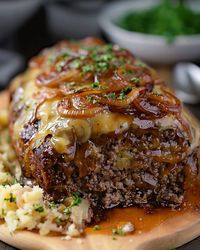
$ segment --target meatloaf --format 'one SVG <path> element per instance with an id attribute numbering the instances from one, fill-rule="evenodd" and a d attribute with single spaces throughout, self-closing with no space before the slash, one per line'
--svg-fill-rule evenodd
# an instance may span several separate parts
<path id="1" fill-rule="evenodd" d="M 199 142 L 199 134 L 190 121 L 180 102 L 153 69 L 143 63 L 128 51 L 116 45 L 106 44 L 96 38 L 88 38 L 75 42 L 62 41 L 53 47 L 44 50 L 37 56 L 30 61 L 28 69 L 14 80 L 10 88 L 10 129 L 14 148 L 21 163 L 24 179 L 30 179 L 35 183 L 41 186 L 50 197 L 58 202 L 75 192 L 88 199 L 93 207 L 104 209 L 129 206 L 178 207 L 183 201 L 184 195 L 189 183 L 199 178 L 198 148 Z"/>

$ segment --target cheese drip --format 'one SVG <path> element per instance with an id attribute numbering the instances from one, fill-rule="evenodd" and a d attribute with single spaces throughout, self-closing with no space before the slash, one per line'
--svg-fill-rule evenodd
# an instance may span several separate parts
<path id="1" fill-rule="evenodd" d="M 40 120 L 40 124 L 39 131 L 34 136 L 31 141 L 32 147 L 39 147 L 44 140 L 47 135 L 52 135 L 51 142 L 58 153 L 67 153 L 70 146 L 74 141 L 75 137 L 79 143 L 84 143 L 91 138 L 99 136 L 113 132 L 117 133 L 121 133 L 129 128 L 132 122 L 131 117 L 122 114 L 112 113 L 107 111 L 99 114 L 91 118 L 80 119 L 64 118 L 59 115 L 57 111 L 57 105 L 60 100 L 57 96 L 54 100 L 47 100 L 39 106 L 38 111 L 37 109 L 36 119 Z M 19 79 L 25 83 L 22 86 L 23 92 L 20 100 L 18 103 L 19 107 L 23 102 L 24 106 L 19 118 L 16 121 L 14 125 L 14 134 L 15 140 L 19 138 L 24 127 L 24 125 L 28 123 L 33 115 L 34 111 L 38 104 L 38 102 L 35 97 L 40 89 L 35 85 L 34 78 L 38 74 L 38 70 L 30 70 L 23 76 Z M 19 81 L 18 77 L 15 81 Z"/>

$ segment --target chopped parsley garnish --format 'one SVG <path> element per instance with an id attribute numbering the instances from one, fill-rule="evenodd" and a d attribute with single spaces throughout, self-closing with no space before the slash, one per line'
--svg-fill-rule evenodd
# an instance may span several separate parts
<path id="1" fill-rule="evenodd" d="M 119 100 L 123 100 L 127 98 L 127 94 L 135 87 L 128 87 L 130 86 L 126 87 L 123 89 L 121 91 L 118 97 Z"/>
<path id="2" fill-rule="evenodd" d="M 133 82 L 136 84 L 139 84 L 140 83 L 140 79 L 136 77 L 132 77 L 131 80 Z"/>
<path id="3" fill-rule="evenodd" d="M 67 88 L 68 87 L 71 87 L 76 83 L 72 82 L 68 82 L 70 83 L 66 83 Z"/>
<path id="4" fill-rule="evenodd" d="M 118 98 L 119 100 L 123 100 L 126 99 L 127 95 L 122 91 L 121 93 L 120 91 L 120 94 Z"/>
<path id="5" fill-rule="evenodd" d="M 108 62 L 112 60 L 113 59 L 113 55 L 110 53 L 106 53 L 108 54 L 103 54 L 96 58 L 96 61 L 99 62 L 99 61 L 104 62 Z"/>
<path id="6" fill-rule="evenodd" d="M 34 209 L 35 211 L 40 213 L 44 212 L 44 207 L 40 205 L 34 205 Z"/>
<path id="7" fill-rule="evenodd" d="M 102 95 L 105 97 L 109 99 L 113 99 L 112 100 L 116 99 L 116 94 L 113 92 L 111 92 L 107 94 Z"/>
<path id="8" fill-rule="evenodd" d="M 124 100 L 127 96 L 127 94 L 135 87 L 130 87 L 129 86 L 125 87 L 124 89 L 122 89 L 118 98 L 119 99 Z"/>
<path id="9" fill-rule="evenodd" d="M 146 67 L 147 65 L 143 62 L 139 60 L 136 62 L 136 65 L 142 67 Z"/>
<path id="10" fill-rule="evenodd" d="M 72 205 L 70 206 L 78 206 L 81 202 L 82 200 L 79 193 L 77 192 L 76 192 L 72 194 L 73 202 L 72 200 Z"/>
<path id="11" fill-rule="evenodd" d="M 64 209 L 63 212 L 66 216 L 67 215 L 71 214 L 70 208 L 68 207 Z"/>
<path id="12" fill-rule="evenodd" d="M 63 212 L 66 216 L 67 215 L 71 214 L 71 208 L 75 206 L 79 206 L 82 200 L 79 193 L 77 192 L 75 193 L 73 193 L 72 196 L 72 201 L 70 205 L 69 206 L 64 208 Z"/>
<path id="13" fill-rule="evenodd" d="M 97 88 L 101 85 L 100 84 L 97 80 L 97 82 L 92 83 L 92 86 L 93 88 Z"/>
<path id="14" fill-rule="evenodd" d="M 65 60 L 68 56 L 69 58 L 69 54 L 67 52 L 63 52 L 61 56 L 63 60 L 64 59 Z"/>
<path id="15" fill-rule="evenodd" d="M 79 56 L 80 60 L 84 60 L 86 57 L 86 55 L 81 55 Z"/>
<path id="16" fill-rule="evenodd" d="M 108 69 L 110 67 L 108 63 L 106 62 L 98 62 L 96 66 L 96 70 L 99 72 L 100 71 L 104 71 Z"/>
<path id="17" fill-rule="evenodd" d="M 82 69 L 83 73 L 93 72 L 92 71 L 94 70 L 94 66 L 89 64 L 87 64 L 83 66 Z"/>
<path id="18" fill-rule="evenodd" d="M 76 69 L 80 67 L 81 63 L 80 59 L 76 59 L 70 64 L 71 68 L 75 68 Z"/>
<path id="19" fill-rule="evenodd" d="M 48 57 L 47 59 L 47 63 L 48 65 L 52 64 L 55 60 L 56 58 L 55 53 L 51 53 Z"/>
<path id="20" fill-rule="evenodd" d="M 112 229 L 112 233 L 113 235 L 126 236 L 126 234 L 123 230 L 122 228 L 117 229 L 113 228 L 115 229 Z"/>
<path id="21" fill-rule="evenodd" d="M 75 93 L 83 89 L 87 88 L 87 86 L 85 85 L 79 84 L 81 85 L 74 86 L 74 89 L 73 87 L 71 91 L 74 93 Z"/>
<path id="22" fill-rule="evenodd" d="M 112 233 L 113 235 L 117 235 L 117 229 L 112 229 Z"/>
<path id="23" fill-rule="evenodd" d="M 51 203 L 50 201 L 48 205 L 50 209 L 57 208 L 58 205 L 53 201 Z"/>
<path id="24" fill-rule="evenodd" d="M 152 94 L 158 96 L 162 96 L 162 94 L 156 91 L 153 91 Z"/>
<path id="25" fill-rule="evenodd" d="M 115 60 L 115 57 L 113 53 L 113 46 L 111 45 L 104 45 L 106 46 L 99 47 L 95 47 L 91 49 L 91 57 L 94 61 L 94 71 L 97 72 L 101 72 L 106 70 L 109 69 L 110 65 L 109 62 Z"/>
<path id="26" fill-rule="evenodd" d="M 61 72 L 66 62 L 66 61 L 67 60 L 63 59 L 57 63 L 56 62 L 56 67 L 55 65 L 57 72 Z"/>
<path id="27" fill-rule="evenodd" d="M 63 63 L 63 62 L 60 62 L 56 64 L 56 69 L 59 73 L 60 72 L 62 71 Z"/>
<path id="28" fill-rule="evenodd" d="M 55 220 L 57 224 L 59 224 L 63 222 L 62 218 L 58 216 L 57 216 Z"/>
<path id="29" fill-rule="evenodd" d="M 91 95 L 87 95 L 86 97 L 92 104 L 96 104 L 98 101 L 99 100 L 95 99 L 95 97 Z"/>
<path id="30" fill-rule="evenodd" d="M 100 230 L 100 226 L 99 225 L 95 225 L 93 228 L 94 231 Z"/>
<path id="31" fill-rule="evenodd" d="M 113 48 L 113 45 L 111 44 L 107 44 L 104 46 L 107 52 L 112 52 Z"/>
<path id="32" fill-rule="evenodd" d="M 119 229 L 118 230 L 118 234 L 121 236 L 125 236 L 126 235 L 122 228 L 121 228 Z"/>
<path id="33" fill-rule="evenodd" d="M 134 70 L 129 68 L 125 68 L 122 70 L 122 74 L 133 74 L 134 72 Z"/>
<path id="34" fill-rule="evenodd" d="M 10 193 L 10 197 L 8 198 L 4 198 L 4 201 L 9 201 L 11 203 L 16 203 L 16 197 L 14 197 L 12 193 Z"/>

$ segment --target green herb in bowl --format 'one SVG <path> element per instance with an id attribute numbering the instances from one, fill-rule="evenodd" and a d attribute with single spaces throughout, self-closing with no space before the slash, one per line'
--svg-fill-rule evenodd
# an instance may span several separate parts
<path id="1" fill-rule="evenodd" d="M 129 31 L 138 32 L 148 34 L 159 35 L 164 36 L 169 43 L 175 40 L 176 36 L 183 35 L 189 35 L 200 34 L 200 12 L 196 12 L 192 10 L 182 1 L 164 0 L 160 4 L 145 10 L 137 11 L 132 11 L 127 13 L 119 19 L 116 23 L 118 26 Z"/>

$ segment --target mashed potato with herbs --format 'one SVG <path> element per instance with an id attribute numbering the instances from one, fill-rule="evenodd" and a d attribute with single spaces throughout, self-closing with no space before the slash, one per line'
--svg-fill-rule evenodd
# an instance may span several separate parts
<path id="1" fill-rule="evenodd" d="M 9 230 L 11 233 L 18 229 L 27 229 L 29 230 L 38 229 L 41 235 L 45 235 L 51 232 L 58 232 L 72 237 L 79 236 L 82 231 L 83 231 L 84 223 L 90 221 L 89 210 L 89 202 L 79 197 L 79 194 L 75 193 L 64 201 L 64 204 L 56 204 L 53 202 L 45 201 L 43 191 L 39 186 L 28 187 L 30 186 L 23 186 L 19 183 L 21 174 L 21 169 L 15 153 L 10 144 L 9 132 L 7 126 L 7 111 L 0 111 L 0 218 L 4 220 L 7 225 Z"/>

